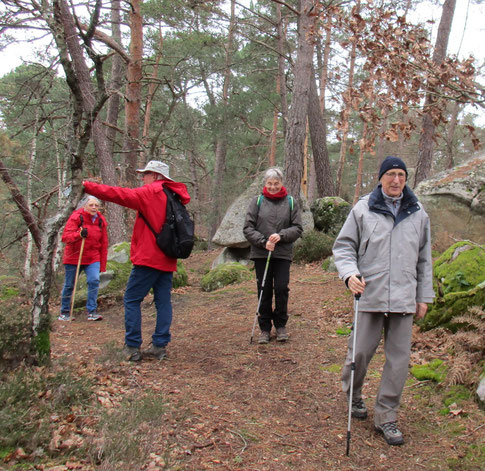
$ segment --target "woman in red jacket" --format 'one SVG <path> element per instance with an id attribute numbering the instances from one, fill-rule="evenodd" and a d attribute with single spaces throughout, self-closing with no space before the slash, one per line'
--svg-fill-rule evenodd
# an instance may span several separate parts
<path id="1" fill-rule="evenodd" d="M 102 316 L 97 313 L 97 300 L 99 285 L 99 274 L 106 271 L 107 253 L 108 246 L 107 225 L 105 218 L 98 211 L 100 204 L 99 200 L 91 195 L 85 201 L 84 206 L 72 213 L 67 222 L 61 240 L 66 244 L 63 259 L 65 270 L 65 280 L 62 292 L 61 313 L 57 319 L 67 321 L 71 320 L 70 316 L 71 298 L 74 287 L 76 270 L 80 255 L 82 240 L 85 239 L 80 268 L 86 273 L 88 290 L 86 306 L 87 312 L 87 320 L 92 321 L 102 320 Z"/>

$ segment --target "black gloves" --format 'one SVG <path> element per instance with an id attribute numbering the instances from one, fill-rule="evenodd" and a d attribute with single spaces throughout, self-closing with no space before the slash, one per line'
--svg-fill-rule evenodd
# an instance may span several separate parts
<path id="1" fill-rule="evenodd" d="M 80 232 L 80 236 L 83 238 L 87 238 L 88 234 L 88 230 L 85 228 L 83 228 Z"/>

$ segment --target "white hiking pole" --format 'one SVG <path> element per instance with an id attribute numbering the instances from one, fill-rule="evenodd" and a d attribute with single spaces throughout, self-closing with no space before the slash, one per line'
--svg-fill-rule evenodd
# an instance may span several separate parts
<path id="1" fill-rule="evenodd" d="M 352 350 L 351 371 L 350 388 L 349 401 L 348 420 L 347 437 L 346 456 L 349 456 L 351 435 L 351 422 L 352 404 L 354 380 L 355 364 L 355 356 L 357 333 L 359 300 L 362 294 L 358 293 L 354 295 L 354 311 L 353 334 L 353 346 Z M 361 279 L 361 275 L 357 275 L 357 278 Z"/>
<path id="2" fill-rule="evenodd" d="M 76 271 L 75 277 L 74 286 L 72 294 L 71 299 L 70 320 L 72 320 L 75 298 L 76 288 L 79 274 L 82 257 L 84 248 L 85 240 L 87 239 L 83 238 L 82 237 L 82 241 L 81 245 L 79 258 Z"/>
<path id="3" fill-rule="evenodd" d="M 268 255 L 262 281 L 260 294 L 259 297 L 258 304 L 254 321 L 250 340 L 250 344 L 252 344 L 255 329 L 257 321 L 259 315 L 259 311 L 263 293 L 266 277 L 272 252 L 268 250 Z"/>

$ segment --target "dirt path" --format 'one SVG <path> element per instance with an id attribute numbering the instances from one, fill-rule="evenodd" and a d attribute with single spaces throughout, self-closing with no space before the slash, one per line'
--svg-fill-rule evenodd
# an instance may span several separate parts
<path id="1" fill-rule="evenodd" d="M 123 306 L 104 306 L 104 322 L 90 323 L 81 318 L 71 323 L 56 322 L 52 337 L 54 358 L 65 357 L 69 363 L 91 368 L 97 379 L 98 400 L 108 408 L 116 407 L 126 396 L 154 394 L 166 403 L 165 413 L 145 431 L 149 439 L 144 445 L 152 455 L 144 462 L 116 469 L 161 469 L 200 470 L 207 469 L 248 470 L 414 470 L 481 469 L 471 461 L 460 467 L 460 459 L 466 456 L 471 445 L 485 442 L 484 415 L 471 400 L 464 415 L 439 415 L 444 405 L 429 384 L 409 380 L 403 398 L 400 423 L 407 443 L 401 447 L 390 447 L 373 431 L 372 412 L 383 356 L 381 349 L 371 364 L 365 389 L 370 416 L 366 421 L 353 421 L 350 458 L 345 456 L 347 421 L 347 405 L 340 389 L 340 369 L 346 349 L 347 336 L 337 334 L 337 329 L 350 325 L 352 300 L 334 274 L 324 274 L 317 265 L 293 266 L 291 276 L 289 340 L 286 344 L 250 345 L 249 340 L 257 302 L 255 281 L 233 286 L 211 293 L 202 293 L 197 281 L 215 257 L 215 252 L 193 255 L 186 264 L 191 285 L 174 293 L 174 320 L 168 361 L 145 361 L 135 365 L 117 361 L 114 352 L 123 346 Z M 144 346 L 149 344 L 154 322 L 153 306 L 147 301 L 143 320 Z M 423 354 L 414 352 L 414 360 Z"/>

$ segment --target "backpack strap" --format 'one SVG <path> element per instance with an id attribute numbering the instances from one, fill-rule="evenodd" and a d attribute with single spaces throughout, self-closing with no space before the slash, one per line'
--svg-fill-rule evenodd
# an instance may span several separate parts
<path id="1" fill-rule="evenodd" d="M 151 231 L 155 236 L 156 238 L 157 234 L 144 215 L 139 210 L 138 212 L 139 216 L 143 219 L 145 223 Z"/>
<path id="2" fill-rule="evenodd" d="M 287 198 L 289 202 L 291 212 L 292 210 L 293 212 L 294 206 L 294 199 L 291 195 L 287 195 Z"/>
<path id="3" fill-rule="evenodd" d="M 78 227 L 82 227 L 84 224 L 84 219 L 82 214 L 79 214 L 80 224 Z"/>

